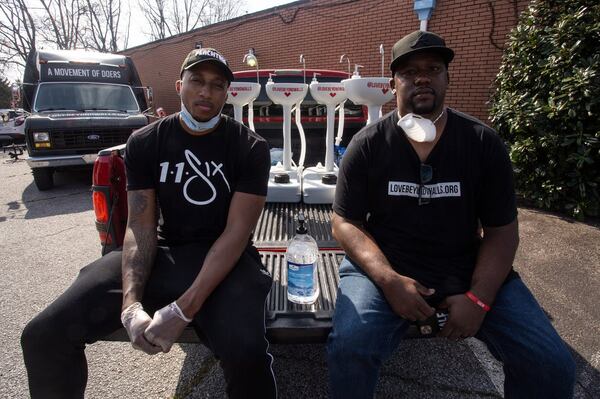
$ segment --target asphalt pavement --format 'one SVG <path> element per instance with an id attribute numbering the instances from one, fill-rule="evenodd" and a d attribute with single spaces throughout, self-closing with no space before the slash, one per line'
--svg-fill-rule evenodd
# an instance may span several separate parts
<path id="1" fill-rule="evenodd" d="M 40 193 L 35 186 L 29 168 L 24 160 L 11 161 L 7 154 L 0 153 L 0 303 L 0 347 L 4 354 L 0 363 L 0 398 L 28 398 L 27 378 L 19 342 L 21 332 L 26 323 L 70 285 L 80 268 L 98 257 L 100 250 L 91 201 L 91 172 L 87 170 L 56 174 L 56 189 Z M 600 228 L 592 223 L 581 223 L 545 212 L 519 208 L 521 243 L 515 266 L 538 300 L 569 347 L 578 364 L 578 379 L 575 398 L 600 398 L 600 245 Z M 133 349 L 128 343 L 100 342 L 88 347 L 89 379 L 86 398 L 225 398 L 224 379 L 218 363 L 202 345 L 175 345 L 171 352 L 150 357 Z M 503 374 L 501 365 L 493 359 L 483 344 L 473 338 L 455 344 L 439 338 L 404 341 L 382 370 L 376 398 L 503 398 Z M 325 349 L 323 345 L 271 345 L 280 398 L 327 398 Z"/>

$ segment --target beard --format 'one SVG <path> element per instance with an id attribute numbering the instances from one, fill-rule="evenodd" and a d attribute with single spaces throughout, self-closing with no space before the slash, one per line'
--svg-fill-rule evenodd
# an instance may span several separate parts
<path id="1" fill-rule="evenodd" d="M 412 110 L 413 114 L 423 115 L 427 115 L 433 113 L 437 109 L 438 105 L 438 97 L 434 94 L 434 98 L 432 102 L 427 102 L 415 101 L 414 96 L 411 100 L 410 103 Z"/>
<path id="2" fill-rule="evenodd" d="M 428 104 L 419 103 L 417 104 L 413 102 L 412 103 L 413 114 L 424 115 L 428 115 L 434 112 L 437 108 L 437 101 L 432 102 L 434 103 Z"/>

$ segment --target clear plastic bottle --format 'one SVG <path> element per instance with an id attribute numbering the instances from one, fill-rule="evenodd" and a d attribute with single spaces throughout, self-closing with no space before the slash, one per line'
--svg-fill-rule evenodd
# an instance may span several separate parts
<path id="1" fill-rule="evenodd" d="M 318 277 L 317 272 L 318 247 L 316 242 L 308 233 L 305 223 L 304 215 L 301 212 L 298 217 L 298 226 L 296 230 L 296 234 L 290 242 L 286 251 L 287 269 L 287 297 L 290 302 L 301 304 L 312 304 L 317 300 L 319 293 Z"/>

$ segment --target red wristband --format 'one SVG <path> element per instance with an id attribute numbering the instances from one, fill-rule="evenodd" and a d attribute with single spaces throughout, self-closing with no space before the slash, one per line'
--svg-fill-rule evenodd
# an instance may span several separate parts
<path id="1" fill-rule="evenodd" d="M 489 312 L 491 309 L 491 307 L 482 301 L 470 291 L 467 291 L 465 294 L 473 303 L 482 308 L 485 312 Z"/>

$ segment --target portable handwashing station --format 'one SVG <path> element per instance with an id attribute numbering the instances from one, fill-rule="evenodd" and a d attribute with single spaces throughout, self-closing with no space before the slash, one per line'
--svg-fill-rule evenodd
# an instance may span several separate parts
<path id="1" fill-rule="evenodd" d="M 344 109 L 343 104 L 346 99 L 346 95 L 344 84 L 340 82 L 318 82 L 316 73 L 310 85 L 310 94 L 317 103 L 326 105 L 327 116 L 325 165 L 323 166 L 320 162 L 315 166 L 306 168 L 303 172 L 302 182 L 304 202 L 314 204 L 324 204 L 333 202 L 337 177 L 338 169 L 334 162 L 334 142 L 335 114 L 336 106 L 339 106 L 339 122 L 337 139 L 337 145 L 341 141 L 343 130 Z"/>
<path id="2" fill-rule="evenodd" d="M 254 131 L 254 125 L 253 118 L 254 114 L 253 107 L 253 103 L 260 93 L 261 86 L 260 83 L 246 82 L 239 82 L 233 81 L 229 87 L 228 92 L 227 103 L 233 105 L 234 111 L 234 117 L 236 121 L 243 123 L 243 107 L 248 104 L 248 127 Z"/>
<path id="3" fill-rule="evenodd" d="M 258 59 L 255 54 L 254 48 L 251 48 L 244 57 L 243 60 L 248 66 L 256 68 L 256 83 L 250 82 L 239 82 L 237 81 L 231 82 L 228 92 L 227 103 L 233 105 L 234 111 L 234 117 L 236 121 L 243 123 L 243 107 L 248 104 L 248 126 L 251 130 L 255 131 L 254 123 L 253 119 L 254 115 L 253 107 L 253 103 L 260 94 L 261 87 L 258 68 Z"/>
<path id="4" fill-rule="evenodd" d="M 305 151 L 305 144 L 302 127 L 300 119 L 300 104 L 308 92 L 308 85 L 305 83 L 275 83 L 271 77 L 277 74 L 270 74 L 269 78 L 265 86 L 267 95 L 274 104 L 282 105 L 283 109 L 283 154 L 282 161 L 271 167 L 268 187 L 267 202 L 300 202 L 302 196 L 301 185 L 301 170 L 303 163 Z M 293 105 L 296 106 L 295 120 L 301 135 L 301 141 L 302 149 L 298 166 L 292 165 L 291 142 L 291 114 Z"/>
<path id="5" fill-rule="evenodd" d="M 382 68 L 381 77 L 361 77 L 358 69 L 363 66 L 356 64 L 354 72 L 351 78 L 342 81 L 345 87 L 347 96 L 350 100 L 356 104 L 366 105 L 368 109 L 368 116 L 367 125 L 373 123 L 382 116 L 382 106 L 391 100 L 394 96 L 390 88 L 389 82 L 389 78 L 384 77 L 384 60 L 383 45 L 380 45 L 380 52 L 382 59 Z"/>

